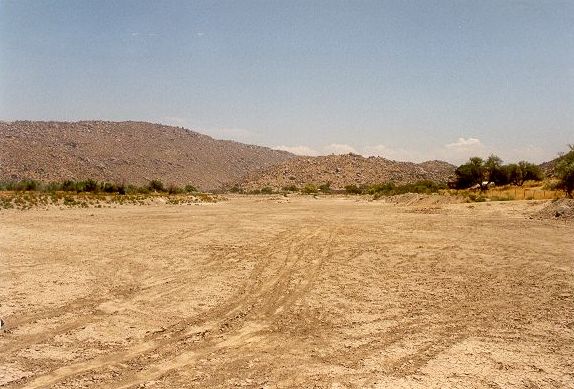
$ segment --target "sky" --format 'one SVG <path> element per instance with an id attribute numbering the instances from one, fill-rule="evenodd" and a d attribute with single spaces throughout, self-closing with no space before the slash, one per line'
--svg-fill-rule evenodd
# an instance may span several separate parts
<path id="1" fill-rule="evenodd" d="M 525 159 L 536 163 L 551 159 L 574 142 L 574 0 L 489 1 L 281 0 L 204 1 L 0 0 L 0 120 L 140 120 L 181 126 L 219 138 L 263 145 L 309 155 L 355 152 L 366 156 L 377 155 L 392 159 L 418 161 L 438 159 L 459 163 L 474 155 L 486 156 L 493 152 L 509 162 Z"/>

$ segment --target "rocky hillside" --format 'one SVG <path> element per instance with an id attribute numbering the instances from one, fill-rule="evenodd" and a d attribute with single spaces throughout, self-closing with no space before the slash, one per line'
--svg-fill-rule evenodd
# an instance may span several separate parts
<path id="1" fill-rule="evenodd" d="M 429 161 L 417 164 L 409 162 L 398 162 L 379 157 L 370 157 L 366 158 L 355 154 L 333 155 L 314 157 L 296 157 L 252 175 L 241 185 L 245 190 L 258 189 L 268 186 L 276 189 L 293 185 L 300 187 L 308 183 L 319 184 L 330 183 L 332 189 L 343 189 L 346 185 L 355 184 L 359 185 L 381 183 L 392 181 L 396 183 L 407 183 L 427 179 L 446 183 L 454 174 L 455 166 L 443 161 Z"/>
<path id="2" fill-rule="evenodd" d="M 142 184 L 152 179 L 160 179 L 167 184 L 192 184 L 203 189 L 215 189 L 231 182 L 236 182 L 260 169 L 272 166 L 292 158 L 292 154 L 263 147 L 219 140 L 182 128 L 142 122 L 110 122 L 102 121 L 56 122 L 17 121 L 13 122 L 0 122 L 0 181 L 34 179 L 49 181 L 92 178 L 98 180 Z"/>
<path id="3" fill-rule="evenodd" d="M 539 165 L 545 176 L 546 177 L 554 177 L 555 171 L 555 167 L 559 159 L 559 157 L 549 161 L 545 162 Z"/>

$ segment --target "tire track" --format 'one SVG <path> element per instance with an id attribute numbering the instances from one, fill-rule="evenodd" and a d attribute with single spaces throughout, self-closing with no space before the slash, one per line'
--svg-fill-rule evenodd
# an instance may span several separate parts
<path id="1" fill-rule="evenodd" d="M 324 231 L 318 228 L 311 232 L 304 230 L 279 235 L 271 245 L 257 251 L 253 254 L 259 258 L 258 264 L 252 272 L 242 291 L 221 308 L 215 309 L 203 316 L 184 320 L 151 337 L 134 347 L 101 357 L 60 368 L 48 374 L 35 378 L 23 387 L 30 388 L 37 388 L 49 386 L 89 372 L 91 373 L 113 365 L 123 370 L 124 379 L 115 378 L 114 383 L 107 386 L 103 384 L 98 386 L 112 388 L 133 385 L 162 375 L 171 370 L 193 363 L 199 355 L 210 354 L 240 339 L 244 341 L 251 339 L 270 325 L 264 321 L 276 313 L 280 307 L 285 308 L 302 297 L 306 290 L 312 285 L 312 280 L 329 250 L 323 250 L 320 254 L 322 258 L 311 262 L 309 271 L 302 271 L 307 278 L 299 283 L 300 290 L 296 289 L 285 298 L 286 290 L 295 272 L 310 265 L 303 260 L 308 259 L 313 247 Z M 138 365 L 145 362 L 147 354 L 159 351 L 163 362 L 149 366 L 136 374 L 130 371 L 130 364 Z M 280 261 L 276 259 L 278 253 L 284 254 L 284 258 Z M 330 246 L 333 234 L 329 235 L 326 246 Z M 188 349 L 181 353 L 181 348 Z"/>

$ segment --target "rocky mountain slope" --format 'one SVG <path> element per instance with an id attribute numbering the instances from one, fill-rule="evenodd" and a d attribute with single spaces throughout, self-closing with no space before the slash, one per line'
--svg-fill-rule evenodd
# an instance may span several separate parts
<path id="1" fill-rule="evenodd" d="M 264 147 L 243 144 L 231 141 L 216 140 L 208 136 L 182 128 L 143 122 L 110 122 L 102 121 L 56 122 L 17 121 L 13 122 L 0 122 L 0 180 L 37 179 L 47 181 L 57 181 L 67 179 L 91 179 L 138 184 L 143 184 L 152 179 L 160 179 L 167 184 L 192 184 L 203 189 L 215 189 L 231 182 L 236 182 L 260 169 L 291 159 L 293 154 Z"/>
<path id="2" fill-rule="evenodd" d="M 549 161 L 545 162 L 538 165 L 541 169 L 546 177 L 554 177 L 555 173 L 555 168 L 557 163 L 560 158 L 561 157 L 559 157 Z"/>
<path id="3" fill-rule="evenodd" d="M 287 160 L 275 166 L 271 166 L 265 170 L 249 176 L 247 180 L 240 186 L 245 189 L 259 189 L 267 186 L 277 189 L 293 185 L 300 187 L 308 183 L 319 184 L 330 183 L 332 189 L 341 189 L 350 184 L 373 184 L 391 181 L 398 183 L 407 183 L 427 179 L 446 183 L 454 174 L 455 166 L 444 161 L 429 161 L 421 163 L 401 162 L 394 161 L 379 157 L 365 157 L 354 154 L 333 155 L 314 157 L 298 157 Z"/>

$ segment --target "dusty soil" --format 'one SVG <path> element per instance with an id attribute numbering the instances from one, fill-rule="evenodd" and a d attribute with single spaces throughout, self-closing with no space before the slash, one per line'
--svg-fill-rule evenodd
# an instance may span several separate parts
<path id="1" fill-rule="evenodd" d="M 11 388 L 123 388 L 134 387 L 167 388 L 245 387 L 250 388 L 322 387 L 425 388 L 574 388 L 574 229 L 572 224 L 528 218 L 544 205 L 536 202 L 514 202 L 434 205 L 427 208 L 366 201 L 353 198 L 261 197 L 192 206 L 123 207 L 115 209 L 12 210 L 0 212 L 0 315 L 6 323 L 0 334 L 0 386 Z"/>

